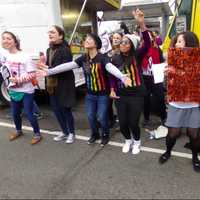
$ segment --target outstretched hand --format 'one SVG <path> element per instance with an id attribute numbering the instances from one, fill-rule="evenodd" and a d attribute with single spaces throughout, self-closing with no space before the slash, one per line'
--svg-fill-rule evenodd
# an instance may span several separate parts
<path id="1" fill-rule="evenodd" d="M 38 64 L 37 62 L 37 67 L 36 76 L 39 77 L 43 77 L 48 76 L 48 69 L 49 67 L 43 63 L 39 62 Z"/>
<path id="2" fill-rule="evenodd" d="M 110 98 L 115 99 L 119 99 L 120 97 L 116 95 L 116 92 L 115 91 L 111 89 L 110 96 Z"/>
<path id="3" fill-rule="evenodd" d="M 122 78 L 124 79 L 122 80 L 126 88 L 127 87 L 131 87 L 132 85 L 132 80 L 130 79 L 128 74 L 124 74 L 126 75 Z"/>
<path id="4" fill-rule="evenodd" d="M 135 19 L 139 24 L 143 24 L 144 22 L 144 14 L 141 10 L 137 8 L 137 9 L 132 12 L 133 15 Z"/>
<path id="5" fill-rule="evenodd" d="M 50 67 L 46 65 L 42 62 L 38 62 L 37 64 L 37 68 L 41 70 L 46 70 Z"/>
<path id="6" fill-rule="evenodd" d="M 44 77 L 48 76 L 48 70 L 43 70 L 45 69 L 41 70 L 39 68 L 36 72 L 36 76 L 39 77 Z"/>
<path id="7" fill-rule="evenodd" d="M 16 84 L 18 81 L 19 80 L 15 77 L 10 77 L 9 80 L 11 83 Z"/>
<path id="8" fill-rule="evenodd" d="M 170 66 L 166 66 L 164 70 L 164 73 L 166 77 L 169 73 L 174 74 L 176 71 L 174 67 Z"/>

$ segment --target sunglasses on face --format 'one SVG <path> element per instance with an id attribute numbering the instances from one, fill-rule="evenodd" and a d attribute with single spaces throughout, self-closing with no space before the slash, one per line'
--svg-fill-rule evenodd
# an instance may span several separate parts
<path id="1" fill-rule="evenodd" d="M 122 45 L 129 45 L 130 43 L 130 41 L 128 40 L 123 40 L 119 43 Z"/>

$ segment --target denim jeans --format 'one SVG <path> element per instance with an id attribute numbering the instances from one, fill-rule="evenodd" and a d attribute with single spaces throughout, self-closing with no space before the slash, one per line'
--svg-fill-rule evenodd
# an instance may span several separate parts
<path id="1" fill-rule="evenodd" d="M 108 117 L 108 113 L 109 97 L 106 95 L 101 95 L 103 96 L 98 95 L 94 95 L 88 94 L 85 99 L 86 109 L 88 119 L 92 134 L 91 136 L 95 136 L 99 134 L 98 129 L 98 122 L 100 123 L 101 127 L 101 132 L 102 136 L 109 136 L 109 130 Z"/>
<path id="2" fill-rule="evenodd" d="M 40 110 L 36 102 L 34 100 L 33 104 L 34 103 L 33 109 L 33 113 L 36 114 L 40 114 Z"/>
<path id="3" fill-rule="evenodd" d="M 36 116 L 33 115 L 34 99 L 34 94 L 30 94 L 26 93 L 21 101 L 15 101 L 11 99 L 11 107 L 13 118 L 17 132 L 23 131 L 22 130 L 22 120 L 21 115 L 23 108 L 24 110 L 24 112 L 26 115 L 33 128 L 34 133 L 36 136 L 40 136 L 40 129 L 37 120 Z"/>
<path id="4" fill-rule="evenodd" d="M 74 118 L 72 113 L 71 108 L 64 107 L 59 104 L 58 97 L 51 95 L 50 98 L 50 103 L 56 117 L 59 124 L 61 128 L 63 133 L 66 135 L 68 135 L 70 133 L 74 134 Z"/>

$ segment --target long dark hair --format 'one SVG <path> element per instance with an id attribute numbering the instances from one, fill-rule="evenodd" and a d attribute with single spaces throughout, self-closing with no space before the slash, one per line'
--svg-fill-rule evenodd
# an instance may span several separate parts
<path id="1" fill-rule="evenodd" d="M 183 35 L 183 37 L 185 41 L 185 47 L 198 47 L 200 46 L 198 37 L 197 36 L 194 32 L 186 31 L 187 32 L 182 32 L 177 34 L 173 39 L 170 46 L 173 47 L 175 47 L 175 45 L 177 42 L 178 37 L 181 35 Z"/>
<path id="2" fill-rule="evenodd" d="M 133 60 L 135 60 L 136 52 L 136 50 L 133 44 L 129 38 L 127 38 L 130 42 L 130 49 L 128 53 L 128 55 L 124 55 L 121 51 L 120 54 L 121 56 L 124 64 L 128 66 L 132 64 L 133 64 Z"/>
<path id="3" fill-rule="evenodd" d="M 9 34 L 13 39 L 15 43 L 17 50 L 21 51 L 20 45 L 20 41 L 18 37 L 17 39 L 17 36 L 13 33 L 9 31 L 5 31 L 2 33 L 2 37 L 4 34 Z"/>

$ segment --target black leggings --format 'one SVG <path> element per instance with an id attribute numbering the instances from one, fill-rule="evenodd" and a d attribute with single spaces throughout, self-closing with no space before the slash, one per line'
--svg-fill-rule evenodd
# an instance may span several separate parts
<path id="1" fill-rule="evenodd" d="M 119 120 L 120 130 L 123 135 L 125 138 L 126 139 L 131 139 L 131 131 L 134 139 L 135 140 L 140 140 L 140 131 L 139 122 L 143 107 L 143 101 L 144 101 L 142 97 L 123 96 L 120 96 L 120 100 L 119 98 L 116 102 L 117 111 Z"/>
<path id="2" fill-rule="evenodd" d="M 199 128 L 187 128 L 187 134 L 190 140 L 191 147 L 193 159 L 194 160 L 198 159 L 198 153 L 200 149 L 200 137 Z M 176 140 L 180 135 L 181 133 L 180 128 L 175 128 L 169 127 L 168 136 L 167 134 L 166 140 L 167 152 L 170 153 L 171 153 L 171 151 L 176 142 Z"/>
<path id="3" fill-rule="evenodd" d="M 150 116 L 151 104 L 151 94 L 153 94 L 156 99 L 157 106 L 158 105 L 159 105 L 158 108 L 159 115 L 161 119 L 161 120 L 165 120 L 167 115 L 166 110 L 165 100 L 164 93 L 164 87 L 162 83 L 154 84 L 154 81 L 152 76 L 143 76 L 143 77 L 147 92 L 146 96 L 144 98 L 144 118 L 147 120 L 149 120 Z"/>

